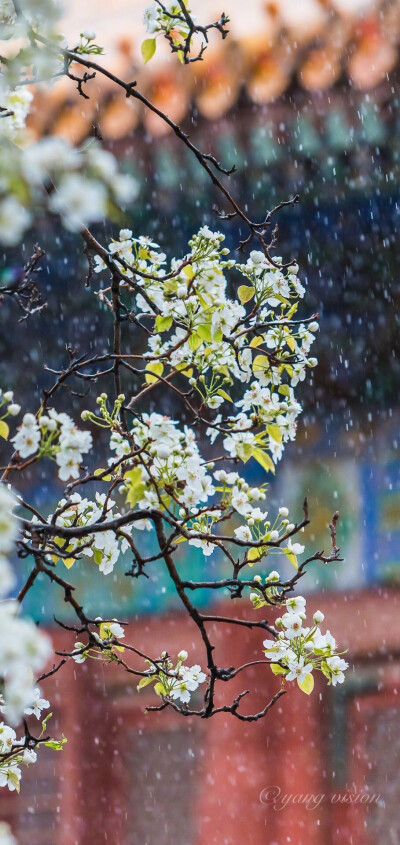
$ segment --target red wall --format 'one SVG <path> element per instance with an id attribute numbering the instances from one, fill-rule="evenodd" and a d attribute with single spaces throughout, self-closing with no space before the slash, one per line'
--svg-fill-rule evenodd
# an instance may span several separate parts
<path id="1" fill-rule="evenodd" d="M 308 598 L 308 614 L 319 608 L 325 612 L 325 624 L 349 650 L 348 659 L 352 668 L 342 689 L 347 695 L 334 699 L 323 678 L 309 699 L 293 685 L 264 720 L 246 724 L 225 713 L 208 720 L 183 718 L 172 711 L 144 714 L 145 706 L 156 703 L 150 687 L 137 695 L 135 678 L 112 665 L 99 665 L 94 661 L 65 667 L 42 685 L 43 693 L 51 699 L 54 716 L 51 722 L 53 734 L 65 733 L 69 741 L 62 752 L 44 752 L 41 762 L 24 773 L 20 798 L 3 789 L 0 798 L 0 817 L 10 819 L 22 845 L 86 845 L 93 842 L 115 845 L 190 845 L 285 845 L 338 845 L 343 842 L 374 845 L 377 833 L 389 842 L 390 831 L 397 822 L 381 806 L 349 803 L 352 795 L 380 787 L 394 814 L 397 804 L 389 790 L 385 773 L 400 736 L 388 737 L 385 725 L 393 732 L 400 723 L 396 693 L 400 685 L 400 593 L 367 591 L 347 596 L 341 594 Z M 166 648 L 172 656 L 186 647 L 191 662 L 205 663 L 200 641 L 192 621 L 179 614 L 161 618 L 145 617 L 128 625 L 126 641 L 155 656 Z M 219 666 L 237 665 L 259 657 L 264 633 L 240 627 L 210 624 Z M 280 685 L 267 667 L 259 666 L 248 669 L 224 687 L 216 703 L 229 702 L 244 689 L 252 690 L 241 704 L 242 712 L 259 712 Z M 63 631 L 54 632 L 57 647 L 71 647 L 71 641 Z M 307 795 L 323 796 L 318 808 L 303 805 Z M 272 793 L 264 792 L 264 804 L 259 795 L 270 787 L 280 790 L 280 800 L 272 803 Z M 215 608 L 215 613 L 231 613 L 232 604 Z M 248 616 L 244 602 L 235 615 Z M 385 748 L 386 763 L 379 758 L 379 747 Z M 284 796 L 292 796 L 284 808 L 281 801 Z M 341 777 L 331 775 L 338 765 Z M 400 780 L 395 785 L 400 799 Z"/>

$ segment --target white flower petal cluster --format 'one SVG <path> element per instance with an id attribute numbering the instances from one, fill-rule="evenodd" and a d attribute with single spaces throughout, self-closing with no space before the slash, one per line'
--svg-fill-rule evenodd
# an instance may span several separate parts
<path id="1" fill-rule="evenodd" d="M 0 650 L 0 676 L 4 685 L 4 712 L 11 724 L 17 724 L 27 707 L 37 707 L 39 699 L 33 683 L 34 674 L 43 670 L 52 653 L 50 638 L 36 627 L 32 621 L 19 615 L 20 605 L 15 601 L 4 599 L 14 584 L 14 577 L 7 557 L 12 553 L 15 541 L 18 535 L 18 521 L 13 510 L 17 503 L 15 497 L 4 485 L 0 483 L 0 626 L 2 633 L 2 646 Z"/>
<path id="2" fill-rule="evenodd" d="M 307 356 L 319 325 L 314 321 L 309 325 L 290 321 L 305 290 L 297 278 L 298 266 L 283 268 L 281 259 L 276 259 L 277 267 L 270 263 L 262 253 L 253 252 L 245 265 L 225 258 L 229 250 L 222 247 L 224 236 L 204 225 L 189 242 L 190 253 L 182 261 L 171 259 L 171 278 L 165 266 L 166 257 L 155 243 L 143 237 L 134 237 L 131 230 L 124 229 L 108 246 L 110 258 L 122 260 L 121 272 L 144 291 L 135 296 L 138 312 L 154 317 L 154 331 L 148 341 L 148 351 L 144 356 L 147 371 L 162 374 L 166 368 L 181 370 L 208 410 L 218 411 L 229 398 L 229 386 L 237 382 L 249 385 L 236 404 L 238 411 L 225 419 L 219 413 L 206 431 L 212 444 L 222 432 L 224 450 L 233 458 L 239 457 L 244 462 L 253 457 L 272 471 L 282 455 L 285 444 L 296 437 L 297 419 L 302 409 L 294 394 L 294 386 L 305 377 L 306 370 L 317 362 Z M 249 284 L 238 288 L 238 300 L 228 297 L 226 271 L 234 268 L 247 278 Z M 102 259 L 96 258 L 96 272 L 107 269 Z M 246 309 L 246 302 L 257 305 L 253 317 Z M 265 324 L 262 332 L 258 327 Z"/>
<path id="3" fill-rule="evenodd" d="M 18 429 L 17 433 L 12 439 L 15 450 L 19 452 L 20 457 L 24 459 L 37 452 L 41 437 L 41 432 L 35 416 L 30 413 L 26 413 L 23 418 L 22 422 Z"/>
<path id="4" fill-rule="evenodd" d="M 0 722 L 0 787 L 7 787 L 11 792 L 20 790 L 20 782 L 22 775 L 21 766 L 29 765 L 36 762 L 37 758 L 37 754 L 33 749 L 24 747 L 25 742 L 25 738 L 18 738 L 15 730 L 4 722 Z M 35 709 L 27 709 L 24 711 L 27 716 L 33 713 L 39 718 L 41 709 L 48 707 L 50 703 L 41 699 L 37 699 Z M 9 832 L 7 827 L 0 823 L 0 845 L 8 845 L 8 843 L 15 843 L 14 839 L 9 837 Z M 0 709 L 4 712 L 5 709 L 3 705 Z M 36 689 L 35 692 L 40 693 Z"/>
<path id="5" fill-rule="evenodd" d="M 198 689 L 199 685 L 205 682 L 207 677 L 198 664 L 189 667 L 184 664 L 189 655 L 185 649 L 178 653 L 178 660 L 175 666 L 165 653 L 161 657 L 157 664 L 153 664 L 148 661 L 150 668 L 148 672 L 148 677 L 143 678 L 138 685 L 139 692 L 144 687 L 151 683 L 155 683 L 155 692 L 163 698 L 180 701 L 184 704 L 189 704 L 192 693 Z"/>
<path id="6" fill-rule="evenodd" d="M 3 116 L 0 121 L 0 183 L 3 188 L 0 197 L 0 241 L 6 245 L 17 245 L 40 210 L 59 215 L 63 224 L 68 230 L 78 231 L 89 224 L 107 218 L 109 201 L 124 207 L 138 196 L 139 185 L 131 175 L 118 172 L 117 162 L 113 155 L 95 144 L 80 151 L 61 138 L 45 138 L 31 144 L 20 147 L 9 138 L 23 135 L 23 109 L 29 105 L 27 100 L 16 108 L 10 106 L 10 117 Z M 2 99 L 0 86 L 0 103 L 4 109 L 3 103 L 22 100 L 19 91 L 11 91 Z M 22 190 L 16 191 L 14 186 L 19 186 Z"/>
<path id="7" fill-rule="evenodd" d="M 92 632 L 93 637 L 101 647 L 95 647 L 87 645 L 79 641 L 75 643 L 75 650 L 71 655 L 76 664 L 80 664 L 85 662 L 87 658 L 102 659 L 108 661 L 113 658 L 114 652 L 114 648 L 118 651 L 124 651 L 123 647 L 119 646 L 114 643 L 115 639 L 119 640 L 125 638 L 125 631 L 123 627 L 116 619 L 109 621 L 103 621 L 101 617 L 97 617 L 95 621 L 99 628 L 99 633 Z"/>
<path id="8" fill-rule="evenodd" d="M 92 436 L 89 431 L 78 429 L 69 415 L 50 409 L 47 415 L 41 415 L 38 420 L 31 412 L 25 414 L 15 436 L 11 439 L 15 449 L 22 459 L 28 458 L 39 450 L 39 457 L 45 456 L 54 458 L 58 467 L 58 477 L 63 481 L 79 477 L 79 469 L 84 454 L 88 453 L 92 446 Z"/>
<path id="9" fill-rule="evenodd" d="M 144 450 L 140 467 L 140 483 L 143 489 L 138 504 L 140 508 L 160 507 L 160 501 L 156 491 L 164 491 L 168 495 L 173 495 L 176 502 L 188 511 L 208 501 L 215 491 L 211 477 L 207 471 L 207 465 L 200 453 L 193 431 L 186 426 L 181 430 L 178 426 L 178 422 L 158 413 L 143 413 L 140 420 L 135 420 L 131 432 L 135 448 Z M 117 435 L 111 434 L 110 448 L 115 450 L 118 460 L 131 450 L 128 441 L 122 439 Z"/>
<path id="10" fill-rule="evenodd" d="M 63 548 L 62 559 L 68 568 L 74 564 L 76 554 L 81 548 L 85 557 L 93 558 L 95 564 L 99 565 L 99 571 L 106 575 L 112 572 L 121 552 L 124 553 L 129 547 L 128 541 L 125 537 L 119 538 L 110 530 L 96 532 L 83 537 L 71 538 L 66 545 L 62 537 L 55 539 L 56 544 Z M 56 517 L 55 524 L 61 527 L 83 526 L 92 525 L 101 521 L 106 516 L 107 520 L 115 518 L 121 515 L 115 508 L 115 501 L 110 498 L 106 502 L 106 495 L 96 492 L 94 502 L 76 493 L 71 494 L 69 499 L 62 499 L 58 504 L 57 510 L 61 511 Z M 128 535 L 133 527 L 129 525 L 124 527 L 124 532 Z"/>
<path id="11" fill-rule="evenodd" d="M 156 35 L 163 32 L 169 35 L 172 33 L 174 40 L 186 38 L 189 32 L 189 27 L 182 14 L 182 10 L 176 0 L 163 0 L 162 7 L 154 2 L 145 8 L 143 22 L 147 32 L 152 35 Z"/>
<path id="12" fill-rule="evenodd" d="M 5 711 L 8 720 L 13 724 L 17 724 L 26 708 L 35 706 L 35 689 L 33 683 L 33 677 L 43 669 L 50 658 L 52 654 L 51 642 L 47 634 L 38 629 L 30 619 L 19 616 L 19 605 L 14 601 L 9 601 L 0 602 L 0 624 L 2 632 L 2 647 L 0 653 L 0 675 L 4 680 L 4 689 Z"/>
<path id="13" fill-rule="evenodd" d="M 0 120 L 0 139 L 22 140 L 27 117 L 33 96 L 31 92 L 25 87 L 20 87 L 10 90 L 1 85 L 2 80 L 0 80 L 0 90 L 1 104 L 8 116 L 3 116 Z"/>
<path id="14" fill-rule="evenodd" d="M 336 652 L 336 642 L 329 630 L 323 635 L 318 625 L 324 619 L 324 615 L 318 610 L 314 615 L 312 627 L 305 626 L 306 616 L 306 599 L 301 596 L 293 597 L 285 600 L 286 612 L 274 623 L 280 632 L 275 640 L 268 639 L 263 642 L 266 657 L 271 661 L 272 668 L 279 663 L 282 673 L 287 681 L 297 680 L 299 685 L 303 684 L 307 676 L 314 671 L 321 671 L 327 678 L 329 684 L 334 686 L 343 682 L 345 678 L 344 673 L 349 664 Z"/>
<path id="15" fill-rule="evenodd" d="M 120 172 L 115 157 L 96 141 L 76 150 L 72 144 L 61 138 L 47 137 L 33 142 L 25 123 L 33 97 L 26 83 L 32 81 L 50 84 L 63 70 L 63 58 L 58 49 L 60 45 L 67 46 L 56 27 L 63 11 L 57 0 L 21 0 L 17 7 L 9 0 L 0 2 L 0 38 L 6 60 L 2 64 L 0 79 L 0 106 L 2 110 L 0 124 L 0 242 L 7 246 L 17 245 L 40 211 L 58 214 L 67 229 L 76 231 L 107 216 L 109 202 L 124 206 L 137 198 L 138 183 L 131 175 Z M 102 48 L 92 43 L 96 33 L 82 32 L 80 42 L 74 46 L 76 53 L 102 53 Z M 30 25 L 39 33 L 39 41 L 30 37 Z"/>
<path id="16" fill-rule="evenodd" d="M 33 700 L 31 706 L 25 708 L 24 713 L 27 715 L 34 715 L 38 719 L 42 718 L 41 717 L 42 710 L 50 708 L 50 702 L 46 699 L 42 698 L 40 688 L 36 687 L 34 690 L 34 695 Z"/>

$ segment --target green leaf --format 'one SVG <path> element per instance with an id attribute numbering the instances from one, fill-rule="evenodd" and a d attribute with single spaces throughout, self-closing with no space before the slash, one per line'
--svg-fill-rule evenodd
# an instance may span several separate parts
<path id="1" fill-rule="evenodd" d="M 183 272 L 186 277 L 190 280 L 194 278 L 194 273 L 193 266 L 189 264 L 185 268 L 184 266 Z M 201 301 L 199 293 L 198 295 L 200 300 Z"/>
<path id="2" fill-rule="evenodd" d="M 272 439 L 279 443 L 282 443 L 282 431 L 279 426 L 275 424 L 270 424 L 272 425 L 268 425 L 267 430 Z"/>
<path id="3" fill-rule="evenodd" d="M 288 300 L 280 294 L 276 293 L 273 293 L 274 298 L 275 298 L 282 303 L 288 305 L 286 306 L 290 306 L 290 301 Z"/>
<path id="4" fill-rule="evenodd" d="M 144 677 L 143 676 L 137 685 L 137 690 L 139 691 L 154 681 L 154 677 Z"/>
<path id="5" fill-rule="evenodd" d="M 299 687 L 305 694 L 310 695 L 313 690 L 314 686 L 314 679 L 313 675 L 309 672 L 301 683 L 299 679 L 297 681 Z"/>
<path id="6" fill-rule="evenodd" d="M 289 334 L 285 336 L 285 341 L 290 350 L 293 352 L 295 351 L 295 342 L 293 338 L 290 334 Z"/>
<path id="7" fill-rule="evenodd" d="M 251 300 L 254 296 L 255 292 L 255 288 L 252 286 L 241 285 L 238 289 L 238 296 L 241 303 L 244 304 Z"/>
<path id="8" fill-rule="evenodd" d="M 257 547 L 253 547 L 248 550 L 247 556 L 247 560 L 250 566 L 254 565 L 254 563 L 262 558 L 264 553 L 264 549 L 261 547 L 255 548 Z"/>
<path id="9" fill-rule="evenodd" d="M 252 455 L 257 461 L 265 470 L 267 472 L 271 472 L 275 475 L 275 466 L 272 460 L 268 454 L 262 450 L 256 447 L 252 447 Z"/>
<path id="10" fill-rule="evenodd" d="M 143 481 L 140 467 L 136 467 L 124 474 L 124 482 L 128 489 L 126 499 L 127 502 L 130 506 L 132 508 L 143 498 L 145 490 L 145 485 Z"/>
<path id="11" fill-rule="evenodd" d="M 226 400 L 232 403 L 233 401 L 229 395 L 222 389 L 218 389 L 217 393 Z"/>
<path id="12" fill-rule="evenodd" d="M 72 557 L 70 558 L 63 558 L 62 560 L 67 569 L 70 569 L 74 564 L 76 559 Z"/>
<path id="13" fill-rule="evenodd" d="M 94 475 L 97 476 L 99 476 L 106 472 L 106 470 L 101 468 L 94 470 Z M 107 473 L 105 476 L 104 474 L 101 480 L 106 481 L 111 481 L 112 479 L 111 475 Z"/>
<path id="14" fill-rule="evenodd" d="M 0 435 L 3 439 L 7 440 L 9 435 L 9 427 L 7 423 L 3 420 L 0 420 Z"/>
<path id="15" fill-rule="evenodd" d="M 245 463 L 249 460 L 253 453 L 253 448 L 251 444 L 247 443 L 241 443 L 239 442 L 236 447 L 237 454 L 241 460 Z"/>
<path id="16" fill-rule="evenodd" d="M 281 549 L 292 564 L 296 569 L 298 568 L 297 559 L 297 557 L 293 550 L 289 549 L 286 547 L 281 547 Z"/>
<path id="17" fill-rule="evenodd" d="M 168 316 L 158 315 L 155 321 L 155 328 L 157 332 L 162 332 L 167 331 L 171 328 L 172 322 L 172 316 Z"/>
<path id="18" fill-rule="evenodd" d="M 163 372 L 164 368 L 163 363 L 159 362 L 149 362 L 146 366 L 145 380 L 147 384 L 151 384 L 159 380 L 158 379 L 157 376 L 161 376 Z"/>
<path id="19" fill-rule="evenodd" d="M 278 664 L 271 664 L 270 666 L 271 670 L 274 675 L 284 674 L 285 675 L 288 671 L 287 669 Z"/>
<path id="20" fill-rule="evenodd" d="M 298 302 L 294 303 L 286 315 L 286 319 L 289 320 L 293 317 L 296 312 L 298 308 Z"/>
<path id="21" fill-rule="evenodd" d="M 269 358 L 264 355 L 259 355 L 254 358 L 252 366 L 253 368 L 253 372 L 256 374 L 257 371 L 261 372 L 265 372 L 265 371 L 270 369 L 270 365 Z"/>
<path id="22" fill-rule="evenodd" d="M 321 670 L 325 676 L 329 679 L 331 678 L 331 671 L 326 661 L 322 661 L 320 666 Z M 315 650 L 316 655 L 318 653 L 316 649 Z"/>
<path id="23" fill-rule="evenodd" d="M 278 392 L 282 395 L 289 397 L 290 395 L 290 390 L 288 385 L 286 384 L 281 384 L 278 388 Z"/>
<path id="24" fill-rule="evenodd" d="M 255 348 L 259 346 L 264 342 L 264 338 L 260 336 L 256 336 L 251 340 L 250 345 L 251 348 Z"/>
<path id="25" fill-rule="evenodd" d="M 153 56 L 156 50 L 156 39 L 154 38 L 152 39 L 147 39 L 142 42 L 141 49 L 142 56 L 146 64 Z"/>
<path id="26" fill-rule="evenodd" d="M 214 342 L 218 343 L 222 342 L 223 338 L 223 333 L 221 329 L 217 329 L 214 333 L 214 334 L 213 338 Z"/>
<path id="27" fill-rule="evenodd" d="M 96 549 L 94 549 L 94 561 L 96 565 L 101 565 L 103 557 L 103 553 L 102 550 Z"/>
<path id="28" fill-rule="evenodd" d="M 43 743 L 45 746 L 53 749 L 58 751 L 62 750 L 63 745 L 67 742 L 67 738 L 63 735 L 63 738 L 60 740 L 49 740 Z"/>
<path id="29" fill-rule="evenodd" d="M 154 689 L 154 690 L 159 697 L 164 696 L 166 695 L 166 691 L 164 685 L 160 682 L 159 682 L 155 684 Z"/>
<path id="30" fill-rule="evenodd" d="M 196 294 L 204 310 L 208 311 L 206 310 L 210 307 L 206 301 L 197 288 L 196 293 Z M 186 275 L 189 268 L 185 268 L 184 272 L 186 272 Z"/>
<path id="31" fill-rule="evenodd" d="M 191 334 L 188 340 L 188 344 L 191 351 L 195 351 L 200 347 L 202 343 L 202 339 L 201 338 L 197 332 L 193 332 L 195 333 Z"/>
<path id="32" fill-rule="evenodd" d="M 211 324 L 209 323 L 207 324 L 203 324 L 198 326 L 196 331 L 198 335 L 203 341 L 210 342 L 212 341 L 212 337 Z"/>

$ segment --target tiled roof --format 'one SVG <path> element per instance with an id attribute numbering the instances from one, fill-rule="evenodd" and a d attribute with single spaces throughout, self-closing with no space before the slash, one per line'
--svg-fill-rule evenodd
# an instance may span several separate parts
<path id="1" fill-rule="evenodd" d="M 139 89 L 176 121 L 181 121 L 193 105 L 207 119 L 219 118 L 232 107 L 243 90 L 252 102 L 263 104 L 276 100 L 293 82 L 310 92 L 327 90 L 343 77 L 358 89 L 369 90 L 380 84 L 397 67 L 400 38 L 400 0 L 244 0 L 201 0 L 201 20 L 213 20 L 224 10 L 230 17 L 230 35 L 223 43 L 215 32 L 203 61 L 184 67 L 168 54 L 167 47 L 159 40 L 156 57 L 145 67 L 139 51 L 144 32 L 140 24 L 144 0 L 118 0 L 111 4 L 97 0 L 69 0 L 69 14 L 63 28 L 72 44 L 74 35 L 85 28 L 97 29 L 97 41 L 106 47 L 105 65 L 126 79 L 137 79 Z M 147 112 L 135 101 L 129 100 L 111 83 L 99 76 L 87 85 L 91 99 L 86 101 L 79 97 L 71 81 L 64 79 L 54 85 L 50 92 L 37 91 L 31 126 L 36 135 L 55 133 L 77 142 L 82 141 L 96 124 L 104 138 L 110 140 L 126 137 L 141 123 L 154 135 L 166 131 L 159 118 Z"/>

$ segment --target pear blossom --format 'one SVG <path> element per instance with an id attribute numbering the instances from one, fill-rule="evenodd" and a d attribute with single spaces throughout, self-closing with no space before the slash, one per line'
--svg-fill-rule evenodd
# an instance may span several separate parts
<path id="1" fill-rule="evenodd" d="M 339 683 L 343 683 L 345 679 L 344 672 L 348 667 L 349 664 L 339 656 L 335 655 L 327 658 L 326 662 L 331 672 L 331 682 L 334 687 Z"/>
<path id="2" fill-rule="evenodd" d="M 288 665 L 289 671 L 286 676 L 286 680 L 290 681 L 296 679 L 300 684 L 304 681 L 307 675 L 313 671 L 313 667 L 312 663 L 304 664 L 304 658 L 300 657 L 298 660 L 294 660 L 288 659 Z"/>

